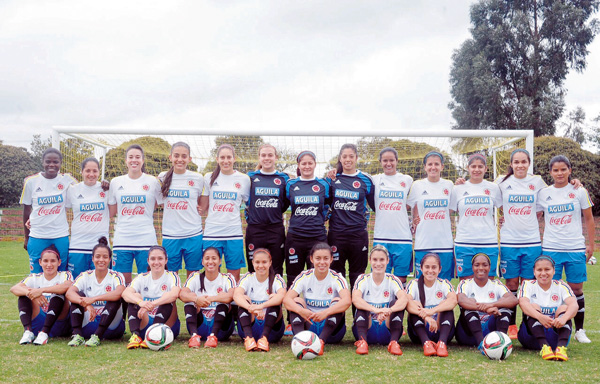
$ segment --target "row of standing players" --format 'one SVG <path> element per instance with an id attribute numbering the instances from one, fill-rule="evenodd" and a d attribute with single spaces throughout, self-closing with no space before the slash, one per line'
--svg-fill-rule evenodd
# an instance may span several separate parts
<path id="1" fill-rule="evenodd" d="M 469 160 L 470 180 L 457 187 L 440 177 L 444 161 L 442 153 L 432 152 L 426 155 L 423 162 L 428 177 L 413 183 L 411 177 L 396 172 L 397 154 L 391 147 L 381 151 L 380 158 L 384 174 L 371 177 L 356 170 L 357 154 L 354 145 L 344 145 L 340 151 L 337 173 L 330 181 L 315 177 L 316 156 L 308 150 L 298 155 L 298 179 L 288 180 L 287 175 L 275 171 L 276 149 L 267 144 L 259 149 L 259 170 L 246 176 L 234 170 L 235 152 L 230 145 L 221 146 L 217 153 L 217 169 L 204 177 L 185 169 L 191 158 L 186 143 L 176 143 L 171 151 L 172 169 L 161 176 L 162 186 L 152 177 L 143 173 L 144 152 L 140 146 L 132 146 L 125 152 L 128 174 L 113 179 L 108 195 L 99 186 L 97 161 L 86 161 L 82 168 L 85 182 L 70 186 L 68 176 L 58 174 L 61 154 L 50 151 L 44 155 L 44 172 L 26 179 L 22 200 L 25 218 L 31 218 L 31 231 L 26 238 L 32 270 L 38 268 L 37 258 L 44 245 L 56 242 L 64 261 L 69 256 L 69 268 L 74 272 L 90 267 L 90 251 L 83 243 L 84 235 L 93 236 L 108 230 L 108 214 L 118 215 L 114 241 L 114 266 L 130 281 L 133 258 L 139 270 L 145 270 L 147 250 L 156 240 L 152 219 L 153 205 L 164 200 L 163 243 L 169 255 L 169 270 L 178 270 L 184 258 L 188 272 L 200 269 L 199 250 L 214 246 L 224 255 L 227 268 L 238 280 L 239 269 L 245 265 L 239 207 L 247 199 L 246 253 L 251 261 L 255 248 L 264 247 L 271 251 L 276 272 L 282 274 L 284 259 L 289 283 L 310 264 L 307 251 L 317 242 L 327 240 L 333 251 L 333 269 L 343 273 L 348 259 L 351 285 L 367 265 L 368 238 L 366 228 L 369 204 L 376 212 L 374 244 L 383 244 L 390 250 L 390 262 L 387 268 L 404 282 L 412 264 L 412 237 L 406 207 L 412 208 L 413 222 L 416 226 L 414 253 L 418 276 L 423 255 L 432 252 L 439 254 L 444 278 L 452 278 L 454 265 L 460 278 L 472 275 L 470 258 L 479 251 L 488 254 L 494 267 L 498 261 L 498 246 L 492 208 L 503 206 L 504 224 L 501 229 L 501 270 L 509 288 L 515 295 L 521 279 L 532 279 L 532 261 L 542 253 L 536 213 L 541 209 L 547 217 L 543 251 L 557 262 L 556 277 L 561 278 L 563 267 L 579 304 L 577 333 L 587 340 L 583 328 L 585 261 L 593 252 L 593 221 L 587 192 L 570 184 L 571 165 L 564 156 L 555 157 L 550 165 L 554 185 L 547 187 L 540 177 L 527 174 L 530 158 L 525 150 L 512 152 L 508 174 L 493 184 L 485 180 L 486 162 L 485 156 L 473 155 Z M 50 226 L 67 234 L 64 200 L 74 211 L 70 251 L 63 251 L 69 238 L 49 231 Z M 453 242 L 450 224 L 450 209 L 458 212 L 457 234 Z M 292 208 L 287 238 L 284 231 L 282 214 L 289 204 Z M 203 240 L 198 207 L 208 214 Z M 583 213 L 590 238 L 587 247 L 581 230 Z M 329 231 L 326 235 L 324 224 L 329 211 Z M 497 268 L 491 268 L 490 275 L 495 275 Z"/>

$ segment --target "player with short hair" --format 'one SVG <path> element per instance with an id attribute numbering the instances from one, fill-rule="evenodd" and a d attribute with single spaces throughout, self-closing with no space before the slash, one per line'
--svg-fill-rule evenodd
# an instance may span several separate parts
<path id="1" fill-rule="evenodd" d="M 42 268 L 39 262 L 42 251 L 51 245 L 55 246 L 59 253 L 61 261 L 58 271 L 66 271 L 68 267 L 69 239 L 69 227 L 66 213 L 65 202 L 69 186 L 77 182 L 70 174 L 59 173 L 62 163 L 62 153 L 55 148 L 47 148 L 42 155 L 42 164 L 44 171 L 35 174 L 25 178 L 20 202 L 23 206 L 24 246 L 29 255 L 30 269 L 32 273 L 42 273 Z"/>
<path id="2" fill-rule="evenodd" d="M 191 336 L 187 346 L 191 348 L 199 348 L 201 344 L 201 339 L 206 339 L 205 348 L 216 348 L 219 340 L 227 340 L 234 331 L 234 321 L 230 304 L 233 299 L 233 293 L 236 285 L 235 278 L 229 273 L 220 273 L 221 254 L 217 248 L 210 247 L 204 250 L 202 261 L 205 270 L 201 272 L 194 272 L 187 280 L 180 293 L 180 299 L 185 303 L 184 307 L 187 329 Z"/>
<path id="3" fill-rule="evenodd" d="M 128 304 L 128 315 L 129 329 L 132 334 L 126 349 L 148 348 L 143 338 L 148 327 L 154 324 L 165 324 L 171 328 L 176 339 L 180 330 L 180 324 L 177 314 L 176 302 L 180 292 L 180 280 L 177 273 L 166 270 L 168 260 L 166 251 L 163 247 L 155 245 L 149 248 L 147 263 L 149 267 L 149 272 L 139 274 L 124 291 L 122 297 Z"/>
<path id="4" fill-rule="evenodd" d="M 340 274 L 330 269 L 333 259 L 331 248 L 327 243 L 316 243 L 311 250 L 310 259 L 315 268 L 303 272 L 296 278 L 284 298 L 284 304 L 290 316 L 293 332 L 295 334 L 308 329 L 317 334 L 321 340 L 321 348 L 319 355 L 323 355 L 325 343 L 339 343 L 345 335 L 346 329 L 344 318 L 345 311 L 351 306 L 351 295 L 344 277 Z"/>
<path id="5" fill-rule="evenodd" d="M 270 252 L 262 247 L 254 251 L 253 263 L 255 272 L 249 272 L 244 275 L 235 289 L 233 298 L 239 307 L 238 318 L 238 333 L 244 340 L 245 349 L 249 352 L 255 350 L 269 352 L 269 344 L 279 341 L 283 335 L 285 328 L 282 316 L 282 302 L 286 292 L 284 279 L 279 275 L 275 273 Z"/>
<path id="6" fill-rule="evenodd" d="M 425 356 L 448 357 L 447 344 L 452 338 L 455 330 L 453 309 L 457 304 L 457 299 L 453 288 L 449 281 L 439 278 L 441 263 L 439 256 L 433 253 L 429 253 L 422 258 L 422 275 L 409 283 L 406 289 L 408 296 L 407 310 L 409 314 L 408 325 L 408 335 L 413 343 L 422 343 Z"/>
<path id="7" fill-rule="evenodd" d="M 41 256 L 38 261 L 42 269 L 42 273 L 33 273 L 9 289 L 11 293 L 18 297 L 18 306 L 20 320 L 24 328 L 24 333 L 19 343 L 22 345 L 26 344 L 45 345 L 50 337 L 67 336 L 70 332 L 68 317 L 68 303 L 63 296 L 72 284 L 72 277 L 69 271 L 58 271 L 61 261 L 59 251 L 53 244 L 41 251 Z"/>
<path id="8" fill-rule="evenodd" d="M 356 340 L 356 354 L 368 354 L 368 344 L 380 344 L 388 346 L 388 351 L 393 355 L 402 355 L 402 351 L 398 343 L 403 331 L 404 310 L 408 302 L 408 298 L 399 279 L 390 273 L 386 273 L 386 269 L 389 264 L 389 253 L 383 245 L 375 245 L 370 252 L 369 261 L 372 269 L 371 273 L 358 276 L 352 294 L 352 302 L 357 309 L 355 314 L 353 330 Z"/>
<path id="9" fill-rule="evenodd" d="M 124 277 L 120 273 L 110 269 L 112 254 L 107 238 L 102 236 L 92 250 L 92 261 L 95 268 L 81 273 L 66 293 L 66 298 L 71 302 L 70 311 L 70 318 L 73 331 L 72 338 L 68 345 L 74 347 L 84 345 L 91 347 L 100 346 L 100 339 L 117 339 L 123 336 L 125 329 L 125 323 L 122 317 L 121 297 L 125 287 Z"/>
<path id="10" fill-rule="evenodd" d="M 539 350 L 543 360 L 555 360 L 568 361 L 567 347 L 572 330 L 570 321 L 576 316 L 578 309 L 578 304 L 574 294 L 570 287 L 561 280 L 553 279 L 555 275 L 555 261 L 547 255 L 541 255 L 534 262 L 534 270 L 535 280 L 524 280 L 519 290 L 519 304 L 524 315 L 524 318 L 518 333 L 518 340 L 525 348 Z"/>
<path id="11" fill-rule="evenodd" d="M 204 179 L 201 174 L 187 169 L 192 159 L 189 145 L 183 142 L 177 142 L 172 145 L 169 158 L 173 165 L 168 171 L 160 173 L 158 178 L 161 183 L 161 192 L 163 199 L 162 244 L 165 248 L 169 257 L 167 269 L 177 273 L 182 267 L 182 258 L 184 262 L 188 278 L 193 272 L 201 269 L 201 260 L 203 241 L 202 219 L 197 208 L 202 205 L 201 199 L 209 199 L 201 196 L 204 186 Z"/>
<path id="12" fill-rule="evenodd" d="M 544 234 L 542 244 L 543 254 L 552 258 L 556 263 L 554 280 L 561 279 L 564 268 L 567 282 L 575 295 L 579 309 L 574 319 L 575 327 L 574 339 L 582 343 L 591 343 L 584 330 L 585 300 L 583 290 L 583 284 L 587 279 L 586 263 L 593 256 L 595 240 L 595 227 L 591 208 L 593 204 L 586 189 L 582 187 L 576 188 L 570 183 L 572 170 L 571 164 L 567 157 L 560 155 L 552 158 L 549 163 L 550 173 L 553 179 L 553 184 L 539 192 L 538 205 L 543 211 L 545 220 Z M 582 230 L 582 215 L 587 231 L 588 242 L 586 247 L 586 240 Z"/>

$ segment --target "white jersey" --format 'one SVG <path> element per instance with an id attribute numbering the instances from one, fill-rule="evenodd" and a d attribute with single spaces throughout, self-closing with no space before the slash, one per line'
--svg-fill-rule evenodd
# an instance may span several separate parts
<path id="1" fill-rule="evenodd" d="M 250 299 L 253 304 L 261 304 L 269 300 L 269 295 L 276 293 L 281 289 L 285 289 L 286 285 L 282 277 L 278 274 L 276 274 L 271 287 L 270 294 L 268 291 L 268 278 L 262 283 L 258 281 L 255 273 L 247 272 L 240 280 L 238 286 L 244 289 L 245 293 Z"/>
<path id="2" fill-rule="evenodd" d="M 553 280 L 550 287 L 547 291 L 541 288 L 536 280 L 524 280 L 519 289 L 518 298 L 528 298 L 532 304 L 536 304 L 540 306 L 543 314 L 553 317 L 558 307 L 565 304 L 565 300 L 569 297 L 575 297 L 570 287 L 563 280 Z"/>
<path id="3" fill-rule="evenodd" d="M 501 190 L 504 219 L 504 223 L 500 230 L 502 246 L 512 247 L 535 246 L 541 245 L 536 205 L 539 191 L 547 186 L 540 176 L 536 176 L 528 174 L 525 178 L 519 179 L 512 175 L 505 181 L 502 181 L 505 176 L 500 176 L 495 182 Z"/>
<path id="4" fill-rule="evenodd" d="M 198 211 L 198 200 L 202 193 L 204 182 L 203 176 L 199 173 L 186 170 L 184 174 L 179 174 L 173 173 L 171 182 L 168 194 L 166 198 L 163 197 L 164 203 L 162 230 L 163 238 L 188 238 L 202 234 L 202 219 Z M 166 172 L 162 172 L 157 178 L 163 183 Z"/>
<path id="5" fill-rule="evenodd" d="M 94 270 L 89 270 L 81 273 L 75 280 L 74 285 L 80 292 L 84 293 L 86 297 L 94 297 L 106 294 L 112 292 L 120 286 L 126 287 L 124 278 L 122 274 L 113 270 L 109 270 L 107 274 L 101 282 L 98 281 Z M 106 305 L 106 301 L 96 301 L 91 305 L 96 309 L 102 308 Z"/>
<path id="6" fill-rule="evenodd" d="M 109 239 L 109 226 L 110 222 L 108 204 L 108 193 L 103 190 L 99 181 L 93 186 L 88 186 L 82 182 L 69 187 L 67 194 L 67 208 L 71 208 L 73 212 L 73 220 L 71 224 L 71 236 L 69 246 L 69 252 L 86 253 L 91 253 L 94 246 L 98 243 L 98 239 L 103 236 Z"/>
<path id="7" fill-rule="evenodd" d="M 412 244 L 412 234 L 410 230 L 409 221 L 406 206 L 407 197 L 413 181 L 412 176 L 397 173 L 393 175 L 378 174 L 373 177 L 373 183 L 375 187 L 375 196 L 376 216 L 374 228 L 374 241 L 388 243 L 393 243 Z"/>
<path id="8" fill-rule="evenodd" d="M 217 277 L 211 281 L 205 275 L 204 282 L 204 290 L 201 290 L 201 285 L 200 278 L 201 272 L 196 271 L 187 280 L 184 286 L 194 293 L 198 296 L 215 296 L 220 293 L 227 292 L 231 289 L 236 287 L 235 277 L 228 273 L 219 273 Z M 211 305 L 201 309 L 205 314 L 210 313 L 215 310 L 217 305 L 221 303 L 216 302 L 212 302 Z"/>
<path id="9" fill-rule="evenodd" d="M 477 284 L 473 278 L 461 280 L 457 288 L 457 294 L 464 293 L 468 299 L 473 299 L 479 303 L 492 303 L 497 301 L 507 293 L 509 292 L 508 288 L 499 280 L 487 280 L 486 285 L 481 287 Z"/>
<path id="10" fill-rule="evenodd" d="M 408 197 L 407 204 L 413 207 L 416 205 L 420 221 L 416 228 L 414 247 L 415 251 L 444 252 L 452 252 L 454 247 L 451 225 L 449 208 L 450 198 L 453 188 L 453 184 L 450 180 L 441 179 L 437 182 L 430 182 L 427 178 L 414 182 Z"/>
<path id="11" fill-rule="evenodd" d="M 431 288 L 424 285 L 425 303 L 425 308 L 431 308 L 435 307 L 445 300 L 449 293 L 454 292 L 454 289 L 448 280 L 437 278 Z M 418 278 L 410 281 L 406 289 L 407 294 L 420 303 L 420 298 L 418 286 Z"/>
<path id="12" fill-rule="evenodd" d="M 32 206 L 32 211 L 29 218 L 31 226 L 30 233 L 31 237 L 42 239 L 55 239 L 69 235 L 69 230 L 66 213 L 66 207 L 65 203 L 68 189 L 70 185 L 78 182 L 69 174 L 58 174 L 54 179 L 47 179 L 40 173 L 25 178 L 22 194 L 20 200 L 20 204 Z"/>
<path id="13" fill-rule="evenodd" d="M 148 272 L 140 274 L 131 282 L 131 286 L 135 291 L 141 295 L 144 301 L 151 301 L 159 299 L 173 288 L 181 286 L 179 277 L 177 273 L 170 271 L 165 271 L 158 279 L 154 280 L 151 272 Z"/>
<path id="14" fill-rule="evenodd" d="M 498 242 L 496 226 L 494 216 L 494 208 L 502 205 L 501 192 L 497 185 L 485 180 L 478 184 L 474 184 L 469 181 L 461 185 L 454 186 L 450 200 L 450 209 L 459 212 L 459 219 L 456 228 L 455 244 L 463 246 L 497 246 Z"/>
<path id="15" fill-rule="evenodd" d="M 203 193 L 204 196 L 209 196 L 209 208 L 208 215 L 205 222 L 205 228 L 204 239 L 215 240 L 223 240 L 242 239 L 242 226 L 240 210 L 242 203 L 248 200 L 250 192 L 250 178 L 245 174 L 235 171 L 232 175 L 219 174 L 212 186 L 210 186 L 211 173 L 205 174 L 205 187 Z"/>
<path id="16" fill-rule="evenodd" d="M 340 274 L 330 269 L 328 274 L 323 280 L 319 281 L 315 276 L 314 269 L 310 269 L 301 273 L 294 281 L 290 289 L 303 296 L 309 310 L 316 312 L 320 312 L 330 307 L 333 299 L 341 296 L 339 292 L 344 289 L 348 289 L 345 278 Z"/>
<path id="17" fill-rule="evenodd" d="M 390 303 L 396 298 L 397 292 L 403 290 L 401 281 L 396 277 L 390 273 L 386 273 L 382 282 L 378 285 L 374 282 L 372 273 L 360 275 L 355 282 L 354 286 L 354 290 L 359 290 L 362 294 L 362 298 L 371 305 L 376 308 L 386 308 L 390 307 Z"/>
<path id="18" fill-rule="evenodd" d="M 544 213 L 545 221 L 544 233 L 542 247 L 544 250 L 557 252 L 578 252 L 585 251 L 585 238 L 582 231 L 582 210 L 589 208 L 593 205 L 586 189 L 582 187 L 575 189 L 570 183 L 566 186 L 561 188 L 557 188 L 552 185 L 540 191 L 539 194 L 538 204 Z"/>
<path id="19" fill-rule="evenodd" d="M 157 244 L 156 232 L 154 226 L 153 212 L 156 204 L 162 203 L 162 196 L 160 192 L 160 185 L 158 179 L 148 174 L 143 174 L 137 179 L 132 179 L 127 175 L 120 176 L 113 179 L 110 184 L 109 195 L 109 205 L 117 205 L 117 219 L 113 242 L 114 248 L 125 247 L 129 249 L 146 249 Z"/>
<path id="20" fill-rule="evenodd" d="M 36 289 L 50 287 L 61 284 L 67 281 L 73 281 L 71 273 L 67 271 L 58 272 L 56 276 L 50 280 L 48 280 L 45 278 L 43 273 L 31 274 L 27 277 L 20 282 L 24 284 L 28 287 Z M 43 295 L 46 299 L 48 303 L 54 294 L 48 293 L 43 293 Z M 44 305 L 42 309 L 46 313 L 48 309 L 48 305 Z M 55 295 L 64 298 L 64 294 L 62 295 Z"/>

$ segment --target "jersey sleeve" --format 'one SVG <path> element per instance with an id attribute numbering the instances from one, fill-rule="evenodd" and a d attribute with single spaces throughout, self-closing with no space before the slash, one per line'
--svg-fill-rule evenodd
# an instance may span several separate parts
<path id="1" fill-rule="evenodd" d="M 334 283 L 336 288 L 339 293 L 341 290 L 348 289 L 348 286 L 344 277 L 340 274 L 336 272 L 335 274 L 334 272 Z"/>
<path id="2" fill-rule="evenodd" d="M 491 184 L 493 191 L 493 197 L 492 195 L 494 207 L 498 208 L 502 206 L 503 204 L 501 191 L 498 185 L 496 184 L 491 183 Z"/>
<path id="3" fill-rule="evenodd" d="M 209 196 L 210 194 L 210 181 L 212 174 L 212 172 L 208 172 L 204 177 L 204 186 L 202 192 L 202 196 Z"/>
<path id="4" fill-rule="evenodd" d="M 243 288 L 245 292 L 248 291 L 248 286 L 250 278 L 252 275 L 252 273 L 251 272 L 247 272 L 247 273 L 243 275 L 237 285 L 237 287 Z"/>
<path id="5" fill-rule="evenodd" d="M 197 287 L 197 283 L 199 280 L 199 276 L 200 272 L 195 271 L 197 272 L 192 273 L 187 279 L 184 285 L 184 287 L 188 288 L 189 289 L 193 292 L 195 292 Z"/>
<path id="6" fill-rule="evenodd" d="M 395 276 L 391 275 L 391 286 L 396 294 L 396 296 L 398 292 L 403 290 L 403 285 L 401 281 Z"/>
<path id="7" fill-rule="evenodd" d="M 248 175 L 242 174 L 243 176 L 243 184 L 241 190 L 241 197 L 244 202 L 247 202 L 250 196 L 250 189 L 251 183 L 250 179 Z"/>
<path id="8" fill-rule="evenodd" d="M 568 298 L 571 297 L 575 297 L 575 296 L 571 288 L 564 281 L 560 280 L 558 282 L 561 294 L 561 298 L 563 302 Z"/>
<path id="9" fill-rule="evenodd" d="M 108 198 L 108 204 L 111 205 L 115 205 L 117 204 L 116 191 L 116 183 L 114 178 L 113 180 L 111 180 L 109 189 Z"/>
<path id="10" fill-rule="evenodd" d="M 582 211 L 593 206 L 594 205 L 590 198 L 588 191 L 585 188 L 581 187 L 578 190 L 578 197 L 581 207 Z"/>
<path id="11" fill-rule="evenodd" d="M 524 280 L 521 284 L 519 288 L 517 296 L 518 296 L 518 299 L 523 298 L 529 298 L 529 294 L 528 290 L 530 282 L 529 280 Z"/>
<path id="12" fill-rule="evenodd" d="M 441 279 L 444 292 L 444 296 L 447 296 L 449 293 L 454 292 L 455 292 L 453 287 L 449 281 L 444 279 Z"/>
<path id="13" fill-rule="evenodd" d="M 412 279 L 406 288 L 406 293 L 414 300 L 418 300 L 418 290 L 417 279 L 414 279 L 413 281 Z"/>
<path id="14" fill-rule="evenodd" d="M 86 272 L 82 272 L 75 280 L 73 285 L 80 291 L 86 292 L 85 291 L 87 287 L 87 279 L 85 278 Z"/>
<path id="15" fill-rule="evenodd" d="M 156 202 L 156 204 L 163 204 L 163 196 L 161 192 L 161 183 L 158 178 L 154 177 L 153 179 L 154 191 L 154 195 Z"/>
<path id="16" fill-rule="evenodd" d="M 26 178 L 25 177 L 24 182 L 23 189 L 20 200 L 20 204 L 27 205 L 32 205 L 32 184 L 31 180 L 33 176 L 30 176 Z"/>
<path id="17" fill-rule="evenodd" d="M 450 193 L 449 209 L 457 212 L 458 210 L 458 194 L 459 192 L 457 187 L 453 188 L 451 194 Z"/>
<path id="18" fill-rule="evenodd" d="M 72 208 L 72 203 L 74 199 L 73 195 L 74 191 L 74 190 L 71 186 L 67 191 L 65 201 L 65 207 L 68 208 Z"/>
<path id="19" fill-rule="evenodd" d="M 231 274 L 227 273 L 226 275 L 225 273 L 224 284 L 224 291 L 227 292 L 231 289 L 236 287 L 237 284 L 236 283 L 234 278 Z"/>
<path id="20" fill-rule="evenodd" d="M 359 290 L 364 293 L 365 291 L 365 287 L 367 279 L 368 274 L 361 274 L 357 279 L 354 284 L 353 290 Z"/>
<path id="21" fill-rule="evenodd" d="M 363 173 L 363 174 L 366 178 L 367 181 L 368 179 L 366 195 L 366 200 L 370 208 L 374 211 L 376 211 L 375 196 L 375 186 L 372 178 L 370 175 Z"/>
<path id="22" fill-rule="evenodd" d="M 36 279 L 34 274 L 30 274 L 21 281 L 23 284 L 30 288 L 36 288 L 36 282 L 35 284 Z"/>
<path id="23" fill-rule="evenodd" d="M 122 286 L 126 287 L 125 279 L 122 273 L 114 271 L 114 283 L 115 287 L 122 285 Z"/>
<path id="24" fill-rule="evenodd" d="M 495 279 L 496 280 L 493 280 L 496 286 L 496 294 L 498 299 L 499 299 L 507 293 L 510 292 L 508 288 L 500 281 Z"/>
<path id="25" fill-rule="evenodd" d="M 140 293 L 141 295 L 142 287 L 142 277 L 145 275 L 141 274 L 137 276 L 136 277 L 136 278 L 132 281 L 130 286 L 133 288 L 136 293 Z"/>
<path id="26" fill-rule="evenodd" d="M 418 188 L 418 182 L 414 182 L 411 186 L 408 193 L 406 203 L 406 205 L 410 206 L 411 208 L 414 207 L 417 202 L 417 195 L 416 191 Z"/>
<path id="27" fill-rule="evenodd" d="M 272 289 L 272 293 L 276 293 L 277 292 L 281 289 L 285 289 L 285 283 L 282 277 L 278 274 L 276 275 L 271 288 Z"/>
<path id="28" fill-rule="evenodd" d="M 467 294 L 466 292 L 467 286 L 466 281 L 468 281 L 468 279 L 463 279 L 465 280 L 461 280 L 458 285 L 456 291 L 457 295 L 461 293 L 466 295 Z"/>
<path id="29" fill-rule="evenodd" d="M 300 295 L 304 292 L 305 286 L 306 281 L 308 280 L 308 276 L 306 271 L 296 277 L 296 278 L 292 284 L 290 290 L 294 290 L 298 295 Z"/>
<path id="30" fill-rule="evenodd" d="M 169 288 L 180 287 L 181 287 L 181 284 L 179 276 L 177 273 L 168 271 L 171 277 L 170 282 L 171 280 L 171 287 Z"/>

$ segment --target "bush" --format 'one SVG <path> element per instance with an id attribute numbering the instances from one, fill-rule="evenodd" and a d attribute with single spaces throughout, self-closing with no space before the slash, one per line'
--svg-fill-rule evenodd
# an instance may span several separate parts
<path id="1" fill-rule="evenodd" d="M 9 206 L 18 204 L 22 190 L 24 178 L 36 172 L 41 170 L 41 164 L 36 163 L 32 157 L 25 148 L 0 144 L 0 206 Z"/>

